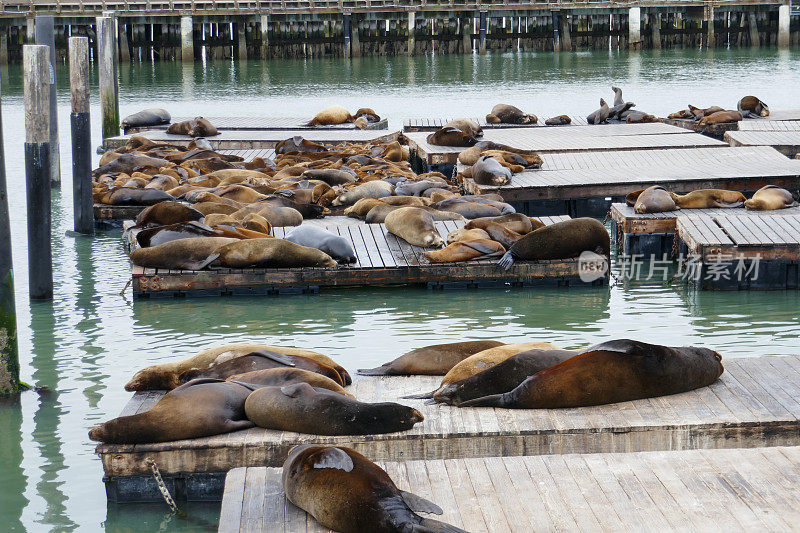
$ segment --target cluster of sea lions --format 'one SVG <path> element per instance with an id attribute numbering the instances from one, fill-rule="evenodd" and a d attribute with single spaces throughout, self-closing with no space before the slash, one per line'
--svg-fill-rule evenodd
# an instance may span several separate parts
<path id="1" fill-rule="evenodd" d="M 700 126 L 739 122 L 745 118 L 760 118 L 769 116 L 769 108 L 764 102 L 754 96 L 744 96 L 737 104 L 737 110 L 727 110 L 719 106 L 713 106 L 706 108 L 700 108 L 690 104 L 687 108 L 671 114 L 667 118 L 674 119 L 690 119 L 695 121 Z"/>
<path id="2" fill-rule="evenodd" d="M 171 124 L 167 129 L 167 133 L 173 134 L 186 135 L 197 138 L 219 135 L 218 129 L 209 121 L 202 117 L 196 117 L 190 120 Z"/>
<path id="3" fill-rule="evenodd" d="M 683 209 L 728 208 L 744 207 L 751 210 L 774 210 L 798 206 L 797 198 L 790 192 L 774 185 L 767 185 L 756 191 L 749 200 L 741 192 L 716 189 L 699 189 L 683 195 L 668 191 L 663 187 L 657 185 L 629 193 L 626 197 L 626 203 L 634 208 L 635 213 L 651 213 L 668 212 Z"/>
<path id="4" fill-rule="evenodd" d="M 636 104 L 633 102 L 627 102 L 623 99 L 622 90 L 618 87 L 611 86 L 614 94 L 613 106 L 609 106 L 603 98 L 600 99 L 600 108 L 596 110 L 586 117 L 589 124 L 603 124 L 612 121 L 631 123 L 644 123 L 661 122 L 661 119 L 653 115 L 632 109 Z"/>
<path id="5" fill-rule="evenodd" d="M 507 185 L 511 182 L 512 174 L 518 173 L 528 170 L 535 170 L 541 168 L 542 159 L 535 151 L 517 149 L 509 146 L 489 141 L 479 141 L 475 145 L 460 152 L 458 158 L 459 163 L 469 167 L 460 172 L 460 178 L 472 178 L 477 184 L 497 186 Z"/>
<path id="6" fill-rule="evenodd" d="M 341 106 L 335 105 L 324 109 L 315 115 L 313 119 L 306 124 L 309 126 L 319 126 L 336 125 L 348 123 L 352 123 L 360 129 L 364 129 L 371 123 L 375 123 L 381 120 L 378 114 L 370 108 L 361 108 L 357 110 L 355 114 L 351 114 L 347 109 Z"/>

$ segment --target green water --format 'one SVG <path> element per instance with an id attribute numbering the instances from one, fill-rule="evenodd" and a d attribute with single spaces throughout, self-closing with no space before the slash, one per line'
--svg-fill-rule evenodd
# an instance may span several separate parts
<path id="1" fill-rule="evenodd" d="M 436 293 L 421 289 L 339 291 L 315 296 L 133 301 L 129 290 L 120 296 L 131 271 L 117 231 L 103 232 L 92 238 L 64 236 L 72 227 L 66 67 L 58 68 L 64 192 L 53 192 L 55 297 L 52 303 L 28 303 L 23 162 L 24 122 L 19 67 L 3 68 L 3 118 L 12 219 L 22 377 L 27 382 L 51 388 L 48 397 L 26 392 L 18 403 L 0 406 L 0 530 L 59 531 L 167 531 L 202 527 L 171 517 L 164 505 L 106 505 L 101 466 L 86 435 L 89 426 L 117 415 L 131 395 L 122 388 L 133 372 L 145 365 L 187 356 L 206 346 L 237 341 L 257 341 L 314 348 L 329 354 L 350 369 L 373 366 L 421 345 L 461 339 L 548 340 L 569 349 L 620 336 L 667 344 L 696 344 L 715 348 L 725 356 L 800 354 L 800 292 L 701 293 L 657 282 L 621 283 L 611 288 L 448 291 Z M 120 85 L 122 115 L 157 104 L 175 114 L 309 116 L 329 103 L 373 107 L 397 128 L 405 117 L 483 115 L 497 102 L 508 102 L 543 116 L 592 112 L 601 96 L 610 97 L 610 84 L 620 85 L 639 109 L 662 115 L 690 104 L 734 106 L 739 97 L 753 92 L 776 109 L 798 107 L 796 92 L 800 84 L 800 51 L 745 50 L 701 52 L 691 50 L 631 53 L 511 54 L 488 56 L 295 61 L 199 64 L 153 64 L 122 66 Z M 189 505 L 190 515 L 216 522 L 219 505 Z M 95 100 L 93 109 L 94 141 L 99 144 L 99 117 Z"/>

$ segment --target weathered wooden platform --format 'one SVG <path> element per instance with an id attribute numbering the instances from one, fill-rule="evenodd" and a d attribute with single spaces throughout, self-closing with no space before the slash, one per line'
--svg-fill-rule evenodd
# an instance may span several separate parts
<path id="1" fill-rule="evenodd" d="M 800 485 L 800 447 L 776 447 L 768 448 L 546 456 L 534 457 L 499 457 L 378 463 L 400 488 L 431 500 L 443 509 L 444 515 L 424 515 L 474 532 L 615 531 L 694 531 L 726 533 L 732 531 L 796 531 L 800 518 L 800 501 L 797 496 Z M 289 533 L 330 531 L 285 498 L 280 468 L 252 467 L 234 469 L 227 475 L 219 525 L 219 533 L 234 533 L 256 531 Z"/>
<path id="2" fill-rule="evenodd" d="M 423 400 L 401 399 L 405 395 L 434 390 L 441 380 L 435 376 L 385 377 L 356 377 L 349 389 L 361 402 L 396 401 L 419 409 L 426 419 L 411 430 L 394 434 L 359 436 L 317 436 L 256 428 L 212 437 L 154 444 L 130 445 L 97 445 L 96 452 L 103 463 L 108 499 L 114 501 L 158 501 L 162 500 L 145 459 L 154 459 L 174 496 L 192 499 L 219 499 L 222 494 L 222 478 L 229 469 L 244 466 L 281 466 L 292 446 L 308 442 L 351 446 L 375 461 L 435 459 L 580 453 L 597 453 L 799 445 L 800 441 L 800 356 L 728 359 L 723 352 L 725 371 L 717 382 L 708 387 L 676 395 L 596 407 L 543 410 L 510 410 L 491 408 L 460 408 L 436 404 L 427 406 Z M 163 391 L 136 393 L 120 415 L 130 415 L 150 409 L 162 395 Z"/>
<path id="3" fill-rule="evenodd" d="M 765 132 L 770 131 L 800 131 L 800 112 L 796 120 L 767 120 L 755 119 L 740 121 L 738 131 L 761 131 Z"/>
<path id="4" fill-rule="evenodd" d="M 322 126 L 308 126 L 309 118 L 293 117 L 204 117 L 219 130 L 357 130 L 353 123 Z M 151 130 L 166 130 L 170 124 L 162 124 L 152 126 L 123 128 L 124 133 L 128 134 Z M 384 119 L 375 123 L 368 123 L 366 130 L 384 130 L 388 128 L 388 120 Z M 190 120 L 195 117 L 173 117 L 171 122 L 176 123 Z"/>
<path id="5" fill-rule="evenodd" d="M 523 124 L 487 123 L 485 118 L 469 117 L 452 117 L 450 118 L 412 118 L 404 120 L 403 127 L 403 132 L 419 132 L 424 131 L 431 132 L 439 129 L 452 120 L 456 118 L 468 118 L 476 122 L 484 129 L 523 128 L 552 127 L 558 126 L 547 126 L 543 123 L 548 117 L 539 117 L 537 124 Z M 584 117 L 570 116 L 571 122 L 569 126 L 588 124 Z"/>
<path id="6" fill-rule="evenodd" d="M 725 134 L 730 131 L 796 131 L 796 126 L 791 123 L 800 121 L 800 110 L 781 110 L 771 111 L 770 117 L 756 118 L 748 118 L 738 122 L 718 124 L 699 127 L 698 122 L 691 119 L 664 119 L 664 123 L 684 128 L 689 130 L 706 134 L 716 138 L 722 139 Z"/>
<path id="7" fill-rule="evenodd" d="M 586 285 L 579 279 L 578 259 L 543 261 L 518 261 L 508 272 L 497 266 L 498 258 L 456 263 L 431 264 L 421 255 L 426 249 L 414 246 L 388 232 L 383 224 L 354 223 L 344 217 L 330 217 L 325 219 L 303 222 L 321 226 L 351 241 L 359 261 L 351 265 L 341 264 L 336 268 L 225 269 L 201 271 L 155 269 L 132 266 L 134 298 L 149 297 L 292 294 L 317 292 L 323 289 L 350 287 L 399 286 L 420 285 L 435 289 L 444 288 L 520 287 L 544 284 L 567 285 Z M 464 221 L 435 222 L 437 229 L 443 238 L 450 232 L 464 225 Z M 273 228 L 272 234 L 280 239 L 292 231 L 293 227 Z M 546 225 L 569 218 L 565 216 L 540 217 Z M 135 232 L 130 232 L 128 243 L 136 248 Z M 603 284 L 603 278 L 593 284 Z"/>
<path id="8" fill-rule="evenodd" d="M 737 216 L 721 215 L 713 217 L 705 215 L 678 218 L 676 225 L 677 234 L 689 254 L 689 259 L 694 262 L 694 276 L 690 276 L 687 281 L 702 289 L 725 290 L 760 289 L 800 289 L 800 214 L 781 215 L 763 214 L 758 216 Z"/>
<path id="9" fill-rule="evenodd" d="M 349 130 L 310 129 L 280 130 L 221 130 L 217 136 L 205 137 L 214 149 L 247 149 L 274 148 L 278 142 L 296 136 L 301 136 L 307 140 L 327 144 L 337 144 L 343 142 L 350 142 L 361 143 L 382 140 L 395 140 L 399 132 L 388 132 L 384 130 Z M 169 134 L 164 130 L 149 130 L 138 134 L 154 141 L 187 144 L 193 140 L 190 136 Z M 124 145 L 131 135 L 123 135 L 105 139 L 103 146 L 107 149 L 113 149 Z"/>
<path id="10" fill-rule="evenodd" d="M 774 148 L 788 157 L 793 158 L 800 153 L 800 131 L 730 131 L 725 134 L 724 140 L 734 147 L 749 146 L 769 146 Z"/>

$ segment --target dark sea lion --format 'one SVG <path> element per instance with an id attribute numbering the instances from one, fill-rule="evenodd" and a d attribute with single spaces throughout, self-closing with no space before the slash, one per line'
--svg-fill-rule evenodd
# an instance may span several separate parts
<path id="1" fill-rule="evenodd" d="M 737 104 L 737 110 L 741 113 L 744 118 L 756 118 L 769 116 L 769 109 L 767 105 L 755 96 L 744 96 Z"/>
<path id="2" fill-rule="evenodd" d="M 349 385 L 352 381 L 348 372 L 340 365 L 325 355 L 314 351 L 293 347 L 246 343 L 239 343 L 212 347 L 201 351 L 188 358 L 176 361 L 149 366 L 137 372 L 131 380 L 124 386 L 126 391 L 165 389 L 171 389 L 179 386 L 179 376 L 188 370 L 207 369 L 230 360 L 256 351 L 263 350 L 288 355 L 295 355 L 316 361 L 326 366 L 333 368 L 339 373 L 341 380 L 334 380 Z"/>
<path id="3" fill-rule="evenodd" d="M 130 254 L 130 259 L 133 264 L 147 268 L 158 268 L 182 270 L 198 270 L 203 267 L 205 262 L 209 256 L 222 246 L 231 243 L 240 242 L 236 239 L 221 237 L 196 237 L 170 241 L 156 246 L 133 250 Z"/>
<path id="4" fill-rule="evenodd" d="M 535 115 L 525 113 L 514 106 L 505 104 L 497 104 L 492 108 L 491 113 L 486 115 L 486 123 L 492 123 L 519 124 L 536 124 L 538 119 Z"/>
<path id="5" fill-rule="evenodd" d="M 507 270 L 512 266 L 515 259 L 531 260 L 562 259 L 578 257 L 583 251 L 591 251 L 608 257 L 610 253 L 610 237 L 604 225 L 596 219 L 582 217 L 557 223 L 534 230 L 526 235 L 512 246 L 498 263 L 503 268 Z"/>
<path id="6" fill-rule="evenodd" d="M 119 417 L 92 428 L 88 433 L 91 440 L 114 444 L 139 444 L 172 441 L 216 435 L 253 427 L 254 423 L 246 418 L 244 406 L 246 398 L 250 395 L 251 390 L 238 384 L 211 379 L 200 379 L 183 385 L 167 393 L 149 410 L 138 414 Z"/>
<path id="7" fill-rule="evenodd" d="M 266 386 L 282 386 L 304 382 L 314 387 L 323 388 L 353 398 L 353 396 L 342 387 L 339 382 L 316 372 L 294 367 L 277 367 L 247 372 L 230 376 L 225 380 L 236 382 L 254 390 L 254 389 Z"/>
<path id="8" fill-rule="evenodd" d="M 319 435 L 366 435 L 398 432 L 410 429 L 424 418 L 420 412 L 413 408 L 392 402 L 372 403 L 361 402 L 323 388 L 315 388 L 305 382 L 281 387 L 263 387 L 252 392 L 245 403 L 246 416 L 257 425 L 265 428 Z"/>
<path id="9" fill-rule="evenodd" d="M 352 263 L 357 261 L 356 255 L 351 242 L 347 239 L 318 226 L 305 225 L 301 225 L 292 230 L 284 239 L 303 246 L 314 248 L 320 250 L 341 263 Z"/>
<path id="10" fill-rule="evenodd" d="M 326 108 L 319 112 L 315 116 L 307 125 L 311 126 L 324 125 L 337 125 L 350 122 L 353 122 L 354 118 L 349 112 L 348 110 L 341 106 L 335 105 Z"/>
<path id="11" fill-rule="evenodd" d="M 608 119 L 614 119 L 623 120 L 623 115 L 625 114 L 635 106 L 635 103 L 631 102 L 627 102 L 617 105 L 615 105 L 609 109 L 609 114 Z"/>
<path id="12" fill-rule="evenodd" d="M 171 116 L 166 110 L 159 108 L 149 108 L 127 116 L 121 121 L 121 126 L 125 129 L 135 127 L 149 126 L 167 124 L 171 122 Z"/>
<path id="13" fill-rule="evenodd" d="M 226 236 L 224 235 L 217 235 L 213 228 L 205 224 L 200 223 L 196 221 L 185 223 L 179 223 L 162 226 L 153 227 L 141 230 L 136 236 L 137 241 L 141 247 L 145 248 L 158 245 L 176 240 L 188 238 L 219 236 Z"/>
<path id="14" fill-rule="evenodd" d="M 345 533 L 379 532 L 438 533 L 467 533 L 460 528 L 434 520 L 421 517 L 417 513 L 432 513 L 440 515 L 444 512 L 435 504 L 411 493 L 399 490 L 386 472 L 351 448 L 309 445 L 302 445 L 293 448 L 283 466 L 283 487 L 287 497 L 293 504 L 307 512 L 326 528 Z"/>
<path id="15" fill-rule="evenodd" d="M 403 239 L 410 244 L 422 247 L 441 247 L 445 244 L 434 225 L 434 221 L 431 214 L 420 208 L 416 207 L 402 207 L 386 215 L 385 221 L 386 229 L 391 233 Z"/>
<path id="16" fill-rule="evenodd" d="M 266 238 L 262 239 L 246 239 L 225 244 L 209 255 L 200 268 L 208 266 L 226 268 L 262 268 L 337 267 L 336 261 L 323 252 L 317 249 L 299 245 L 284 239 Z"/>
<path id="17" fill-rule="evenodd" d="M 372 123 L 379 122 L 381 119 L 379 115 L 371 108 L 359 108 L 353 116 L 356 118 L 360 118 L 361 117 L 365 118 L 368 122 Z"/>
<path id="18" fill-rule="evenodd" d="M 668 347 L 623 339 L 602 343 L 589 348 L 569 359 L 530 376 L 514 389 L 501 394 L 490 395 L 461 403 L 461 407 L 488 406 L 510 408 L 562 408 L 601 405 L 680 393 L 710 385 L 717 380 L 724 370 L 719 353 L 706 348 L 690 347 Z"/>
<path id="19" fill-rule="evenodd" d="M 697 126 L 703 126 L 726 123 L 731 123 L 741 121 L 743 118 L 741 113 L 737 111 L 731 111 L 723 110 L 705 116 L 700 119 Z"/>
<path id="20" fill-rule="evenodd" d="M 474 375 L 440 388 L 433 396 L 435 402 L 453 405 L 458 405 L 466 401 L 495 394 L 500 394 L 512 390 L 529 377 L 540 371 L 562 362 L 576 355 L 576 351 L 556 349 L 533 349 L 518 353 Z"/>
<path id="21" fill-rule="evenodd" d="M 359 185 L 339 195 L 332 203 L 333 206 L 348 206 L 353 204 L 363 198 L 380 198 L 393 195 L 393 187 L 390 183 L 380 180 L 374 180 Z"/>
<path id="22" fill-rule="evenodd" d="M 426 346 L 409 351 L 393 360 L 373 369 L 358 369 L 358 373 L 364 375 L 444 375 L 455 365 L 469 356 L 484 350 L 504 345 L 502 342 L 493 340 L 479 340 L 475 341 L 466 341 Z"/>
<path id="23" fill-rule="evenodd" d="M 303 178 L 311 180 L 320 180 L 332 186 L 356 182 L 357 179 L 355 173 L 340 169 L 330 168 L 326 168 L 324 169 L 311 169 L 304 171 L 301 175 Z"/>
<path id="24" fill-rule="evenodd" d="M 343 386 L 344 382 L 338 372 L 333 368 L 311 359 L 298 355 L 290 355 L 264 350 L 258 350 L 215 365 L 209 368 L 189 370 L 179 376 L 179 382 L 184 383 L 195 379 L 206 378 L 225 379 L 231 376 L 244 373 L 274 368 L 299 368 L 325 376 Z"/>
<path id="25" fill-rule="evenodd" d="M 451 128 L 455 128 L 473 137 L 477 138 L 483 136 L 483 129 L 476 121 L 469 119 L 462 118 L 460 119 L 455 119 L 448 122 L 443 126 L 443 129 Z"/>
<path id="26" fill-rule="evenodd" d="M 502 256 L 505 252 L 505 248 L 499 243 L 493 240 L 485 239 L 478 239 L 470 241 L 461 241 L 452 243 L 439 250 L 425 252 L 421 255 L 431 263 L 447 263 L 476 260 Z"/>
<path id="27" fill-rule="evenodd" d="M 600 124 L 607 121 L 608 117 L 609 117 L 610 109 L 605 100 L 601 98 L 600 101 L 600 108 L 587 116 L 587 122 L 590 124 Z"/>
<path id="28" fill-rule="evenodd" d="M 512 175 L 511 171 L 500 164 L 498 160 L 491 156 L 481 156 L 475 164 L 471 168 L 471 178 L 478 184 L 500 186 L 510 184 Z"/>
<path id="29" fill-rule="evenodd" d="M 545 225 L 537 220 L 538 224 L 534 225 L 533 220 L 522 213 L 511 213 L 496 217 L 479 218 L 471 220 L 464 225 L 464 229 L 471 229 L 475 228 L 484 229 L 490 224 L 495 223 L 505 227 L 509 230 L 522 235 L 526 234 Z"/>
<path id="30" fill-rule="evenodd" d="M 635 213 L 650 213 L 676 211 L 678 207 L 670 193 L 660 186 L 652 186 L 643 190 L 638 196 L 634 206 Z"/>
<path id="31" fill-rule="evenodd" d="M 267 207 L 280 207 L 293 209 L 301 214 L 304 219 L 322 218 L 326 211 L 323 206 L 315 204 L 300 202 L 293 199 L 278 195 L 272 195 L 252 205 Z"/>
<path id="32" fill-rule="evenodd" d="M 746 199 L 742 192 L 717 189 L 699 189 L 684 195 L 679 195 L 674 193 L 670 193 L 675 203 L 679 208 L 684 209 L 721 208 L 733 208 L 740 207 L 745 203 Z"/>
<path id="33" fill-rule="evenodd" d="M 276 144 L 275 152 L 279 155 L 286 154 L 292 152 L 323 152 L 328 150 L 324 145 L 310 141 L 309 141 L 298 135 L 291 138 L 280 141 Z"/>
<path id="34" fill-rule="evenodd" d="M 153 225 L 167 225 L 201 220 L 205 215 L 192 207 L 173 201 L 163 201 L 146 208 L 139 213 L 135 220 L 136 227 L 145 227 Z"/>
<path id="35" fill-rule="evenodd" d="M 109 191 L 103 198 L 103 203 L 110 205 L 143 205 L 148 206 L 169 200 L 176 200 L 173 196 L 159 189 L 142 189 L 126 187 L 122 187 Z"/>
<path id="36" fill-rule="evenodd" d="M 752 210 L 774 210 L 798 206 L 798 203 L 789 191 L 778 187 L 774 185 L 767 185 L 754 193 L 752 197 L 744 202 L 745 208 Z"/>
<path id="37" fill-rule="evenodd" d="M 625 115 L 625 119 L 626 123 L 653 123 L 662 122 L 661 119 L 653 115 L 639 111 L 630 111 Z"/>
<path id="38" fill-rule="evenodd" d="M 92 172 L 92 177 L 97 177 L 106 174 L 120 173 L 131 174 L 137 170 L 144 169 L 160 168 L 165 166 L 169 166 L 172 164 L 165 159 L 152 157 L 139 154 L 127 153 L 119 156 L 108 163 L 100 166 Z"/>
<path id="39" fill-rule="evenodd" d="M 567 125 L 571 124 L 571 118 L 566 115 L 559 115 L 561 116 L 552 117 L 545 120 L 545 125 L 551 126 L 556 125 Z"/>
<path id="40" fill-rule="evenodd" d="M 426 140 L 430 144 L 438 146 L 467 147 L 475 145 L 477 141 L 475 137 L 464 132 L 456 128 L 451 127 L 447 128 L 441 128 L 427 136 Z"/>

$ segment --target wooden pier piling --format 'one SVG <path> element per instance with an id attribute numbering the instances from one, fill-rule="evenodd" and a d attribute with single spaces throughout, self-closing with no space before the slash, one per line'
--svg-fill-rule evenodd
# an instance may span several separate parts
<path id="1" fill-rule="evenodd" d="M 119 114 L 118 81 L 118 69 L 115 18 L 111 16 L 97 17 L 97 28 L 99 63 L 99 87 L 101 112 L 102 134 L 103 139 L 118 135 L 120 120 Z"/>
<path id="2" fill-rule="evenodd" d="M 71 122 L 73 190 L 74 231 L 85 234 L 92 234 L 94 230 L 93 205 L 91 175 L 91 147 L 89 69 L 89 52 L 88 39 L 84 37 L 71 37 L 69 41 L 69 56 L 71 103 Z"/>
<path id="3" fill-rule="evenodd" d="M 50 16 L 36 17 L 35 28 L 35 41 L 37 45 L 44 45 L 48 47 L 49 55 L 48 75 L 49 85 L 49 133 L 50 155 L 50 181 L 52 186 L 60 188 L 60 164 L 59 141 L 57 122 L 57 110 L 55 60 L 54 18 Z"/>
<path id="4" fill-rule="evenodd" d="M 23 70 L 26 138 L 25 149 L 25 160 L 27 195 L 27 210 L 29 277 L 29 294 L 32 299 L 52 299 L 53 293 L 51 235 L 50 139 L 50 131 L 49 48 L 43 45 L 26 45 L 23 49 Z"/>
<path id="5" fill-rule="evenodd" d="M 487 37 L 487 25 L 488 13 L 485 11 L 481 11 L 479 15 L 479 54 L 484 56 L 487 52 L 487 47 L 486 43 Z"/>

